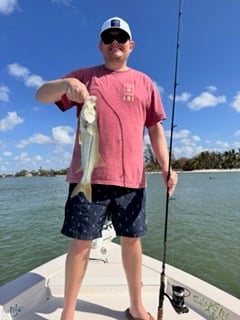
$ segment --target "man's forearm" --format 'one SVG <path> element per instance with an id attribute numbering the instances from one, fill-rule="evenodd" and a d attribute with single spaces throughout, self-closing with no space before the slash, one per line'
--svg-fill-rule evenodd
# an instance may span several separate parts
<path id="1" fill-rule="evenodd" d="M 88 89 L 87 88 L 84 83 L 83 83 L 79 80 L 75 78 L 68 78 L 60 79 L 49 81 L 44 84 L 37 90 L 36 95 L 36 99 L 41 102 L 44 103 L 52 103 L 60 100 L 63 94 L 66 94 L 69 99 L 77 103 L 83 103 L 89 95 Z"/>
<path id="2" fill-rule="evenodd" d="M 150 139 L 154 153 L 159 164 L 163 172 L 168 172 L 169 160 L 169 153 L 164 131 L 163 127 L 161 123 L 157 123 L 157 124 L 149 128 L 149 133 Z"/>
<path id="3" fill-rule="evenodd" d="M 60 100 L 61 96 L 66 92 L 66 81 L 62 80 L 64 79 L 58 79 L 60 80 L 55 80 L 49 81 L 43 84 L 36 92 L 36 99 L 41 102 L 44 103 L 53 103 Z"/>

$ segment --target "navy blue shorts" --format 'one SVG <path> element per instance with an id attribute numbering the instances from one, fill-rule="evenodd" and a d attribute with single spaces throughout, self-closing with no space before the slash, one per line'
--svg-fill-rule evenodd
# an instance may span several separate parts
<path id="1" fill-rule="evenodd" d="M 76 184 L 69 184 L 69 192 L 65 207 L 65 217 L 63 226 L 61 232 L 65 235 L 74 239 L 91 240 L 101 237 L 102 228 L 104 224 L 109 216 L 112 221 L 117 236 L 134 237 L 141 237 L 146 234 L 147 229 L 145 207 L 146 196 L 144 188 L 137 189 L 108 185 L 92 185 L 92 203 L 85 199 L 85 195 L 81 192 L 76 196 L 72 198 L 70 196 L 72 191 Z"/>

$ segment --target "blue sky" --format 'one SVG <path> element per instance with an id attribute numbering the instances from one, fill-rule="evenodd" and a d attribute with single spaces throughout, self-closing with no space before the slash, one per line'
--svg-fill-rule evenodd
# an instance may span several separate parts
<path id="1" fill-rule="evenodd" d="M 23 169 L 36 170 L 41 167 L 45 169 L 58 169 L 68 167 L 71 157 L 76 121 L 74 110 L 63 113 L 52 104 L 44 105 L 35 101 L 35 90 L 46 80 L 55 79 L 76 68 L 101 64 L 103 61 L 98 49 L 100 27 L 105 20 L 112 16 L 120 16 L 129 22 L 136 45 L 129 60 L 129 65 L 148 74 L 155 82 L 159 88 L 168 118 L 164 123 L 166 134 L 169 135 L 173 92 L 178 0 L 123 0 L 119 1 L 95 0 L 82 1 L 76 0 L 0 0 L 0 158 L 0 174 L 15 172 Z M 227 150 L 240 148 L 240 21 L 239 17 L 240 7 L 240 0 L 184 0 L 180 45 L 178 84 L 176 104 L 173 150 L 175 157 L 191 157 L 205 150 L 222 152 Z"/>

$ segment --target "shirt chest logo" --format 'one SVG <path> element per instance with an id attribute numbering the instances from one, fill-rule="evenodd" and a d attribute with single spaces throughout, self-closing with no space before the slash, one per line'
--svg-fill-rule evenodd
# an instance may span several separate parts
<path id="1" fill-rule="evenodd" d="M 127 101 L 132 102 L 134 101 L 134 88 L 133 84 L 128 83 L 124 83 L 123 86 L 123 101 Z"/>

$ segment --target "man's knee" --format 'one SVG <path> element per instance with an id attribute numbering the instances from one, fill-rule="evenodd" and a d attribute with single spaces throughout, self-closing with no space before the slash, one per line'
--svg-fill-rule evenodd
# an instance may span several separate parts
<path id="1" fill-rule="evenodd" d="M 85 240 L 73 239 L 69 250 L 77 254 L 81 253 L 85 253 L 89 252 L 91 248 L 92 240 Z"/>

